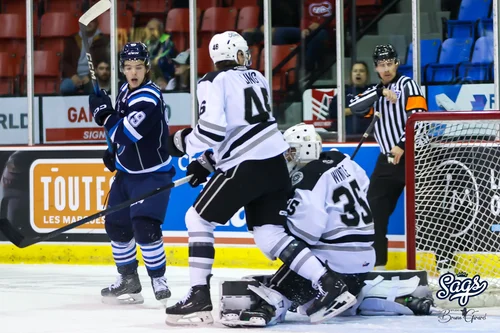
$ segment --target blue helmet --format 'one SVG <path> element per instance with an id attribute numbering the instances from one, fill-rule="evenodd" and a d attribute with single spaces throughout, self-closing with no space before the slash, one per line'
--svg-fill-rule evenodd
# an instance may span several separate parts
<path id="1" fill-rule="evenodd" d="M 143 61 L 145 66 L 148 67 L 150 66 L 150 55 L 146 45 L 141 42 L 134 42 L 132 43 L 128 43 L 124 46 L 122 51 L 120 53 L 120 68 L 122 69 L 125 61 L 130 60 L 139 60 Z"/>

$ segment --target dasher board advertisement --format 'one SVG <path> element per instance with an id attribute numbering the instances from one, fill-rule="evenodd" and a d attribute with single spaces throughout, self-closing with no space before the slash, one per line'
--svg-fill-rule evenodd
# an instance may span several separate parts
<path id="1" fill-rule="evenodd" d="M 107 194 L 112 180 L 113 174 L 106 169 L 102 163 L 102 157 L 105 146 L 78 147 L 74 146 L 70 148 L 41 146 L 36 148 L 0 149 L 0 163 L 2 174 L 0 182 L 0 216 L 5 217 L 27 237 L 34 237 L 51 231 L 87 216 L 91 215 L 104 208 Z M 100 219 L 72 230 L 53 240 L 58 242 L 75 241 L 105 241 L 109 240 L 104 231 L 104 220 Z"/>
<path id="2" fill-rule="evenodd" d="M 11 145 L 28 144 L 28 99 L 25 97 L 2 97 L 0 100 L 1 105 L 0 112 L 0 145 Z M 39 136 L 38 116 L 39 112 L 39 107 L 38 98 L 35 98 L 33 114 L 34 120 L 34 143 L 40 143 Z"/>
<path id="3" fill-rule="evenodd" d="M 458 84 L 454 85 L 448 85 L 428 86 L 428 106 L 430 111 L 483 111 L 498 110 L 497 104 L 495 102 L 495 97 L 494 84 Z"/>
<path id="4" fill-rule="evenodd" d="M 113 181 L 113 174 L 103 164 L 102 159 L 57 159 L 37 159 L 32 162 L 30 169 L 30 201 L 32 205 L 30 212 L 30 220 L 32 228 L 39 233 L 49 232 L 56 229 L 79 220 L 106 208 L 106 198 Z M 90 229 L 99 232 L 104 231 L 104 216 L 67 232 L 71 233 L 86 232 Z"/>
<path id="5" fill-rule="evenodd" d="M 89 108 L 88 96 L 50 96 L 42 98 L 43 130 L 43 143 L 104 143 L 106 139 L 103 127 L 97 126 L 94 121 L 92 112 Z M 166 107 L 170 126 L 189 126 L 191 123 L 190 93 L 165 93 L 162 94 Z"/>
<path id="6" fill-rule="evenodd" d="M 44 146 L 0 149 L 0 171 L 2 175 L 0 181 L 0 216 L 5 217 L 27 237 L 32 237 L 47 233 L 87 216 L 97 213 L 105 207 L 107 196 L 115 174 L 108 171 L 102 163 L 102 156 L 106 146 Z M 165 241 L 169 243 L 187 243 L 187 231 L 185 221 L 186 213 L 204 186 L 193 188 L 186 184 L 172 189 L 165 219 L 162 228 Z M 67 232 L 50 241 L 54 242 L 109 242 L 104 227 L 105 220 L 101 218 Z M 242 207 L 229 220 L 225 225 L 215 227 L 217 236 L 231 241 L 233 245 L 247 245 L 251 243 L 251 234 L 247 232 L 245 213 Z M 356 161 L 371 175 L 379 153 L 378 145 L 367 143 L 359 150 Z M 404 202 L 401 196 L 394 213 L 391 217 L 388 232 L 393 239 L 404 237 Z M 176 171 L 175 180 L 186 176 L 186 168 L 193 158 L 185 157 L 171 159 Z M 354 151 L 356 144 L 335 145 L 343 153 L 350 154 Z M 334 146 L 324 144 L 324 150 L 331 150 Z M 0 241 L 6 240 L 0 233 Z"/>

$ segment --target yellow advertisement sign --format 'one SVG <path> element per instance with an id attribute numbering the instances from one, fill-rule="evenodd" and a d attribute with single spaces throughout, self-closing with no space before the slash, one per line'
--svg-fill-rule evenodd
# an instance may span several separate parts
<path id="1" fill-rule="evenodd" d="M 103 164 L 102 159 L 38 159 L 33 162 L 30 169 L 31 225 L 36 232 L 49 232 L 105 209 L 106 199 L 113 180 L 113 174 Z M 104 233 L 104 216 L 67 232 L 87 233 L 92 229 L 97 229 L 96 232 Z"/>

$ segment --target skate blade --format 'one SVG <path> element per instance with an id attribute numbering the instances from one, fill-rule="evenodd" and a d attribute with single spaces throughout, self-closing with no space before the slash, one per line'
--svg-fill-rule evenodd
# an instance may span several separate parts
<path id="1" fill-rule="evenodd" d="M 219 322 L 225 326 L 234 328 L 249 327 L 263 327 L 267 326 L 267 325 L 264 319 L 259 317 L 252 317 L 247 321 L 243 321 L 239 319 L 239 315 L 235 313 L 230 313 L 226 314 L 222 314 L 221 321 Z"/>
<path id="2" fill-rule="evenodd" d="M 161 299 L 157 301 L 160 302 L 164 308 L 167 308 L 168 299 L 167 298 L 163 298 L 165 299 Z"/>
<path id="3" fill-rule="evenodd" d="M 203 311 L 201 312 L 197 312 L 185 315 L 177 315 L 167 314 L 166 318 L 165 323 L 170 326 L 191 326 L 206 325 L 211 324 L 214 322 L 210 311 Z"/>
<path id="4" fill-rule="evenodd" d="M 144 299 L 140 293 L 136 294 L 124 294 L 117 297 L 112 297 L 114 296 L 108 297 L 102 297 L 102 303 L 106 304 L 115 305 L 123 305 L 138 304 L 142 304 L 144 303 Z"/>
<path id="5" fill-rule="evenodd" d="M 320 323 L 325 321 L 340 314 L 355 304 L 357 300 L 355 296 L 348 292 L 344 292 L 336 298 L 334 303 L 331 307 L 327 308 L 325 307 L 316 312 L 310 316 L 311 323 Z"/>

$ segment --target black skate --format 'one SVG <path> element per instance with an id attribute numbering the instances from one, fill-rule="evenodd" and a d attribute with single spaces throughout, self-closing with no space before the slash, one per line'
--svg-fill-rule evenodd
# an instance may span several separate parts
<path id="1" fill-rule="evenodd" d="M 152 278 L 151 281 L 152 286 L 155 296 L 155 298 L 166 306 L 167 302 L 167 299 L 171 297 L 171 292 L 168 287 L 166 278 L 164 277 L 160 277 L 156 278 Z"/>
<path id="2" fill-rule="evenodd" d="M 316 285 L 318 292 L 316 299 L 306 311 L 307 315 L 309 316 L 312 323 L 318 323 L 324 321 L 340 314 L 356 303 L 356 297 L 349 293 L 347 286 L 338 274 L 329 269 L 327 265 L 327 271 L 319 280 L 317 285 Z"/>
<path id="3" fill-rule="evenodd" d="M 209 324 L 213 323 L 213 318 L 211 314 L 213 307 L 211 301 L 209 284 L 205 285 L 199 285 L 191 287 L 186 297 L 171 307 L 166 308 L 166 325 L 178 326 L 204 324 Z M 208 283 L 211 276 L 210 275 L 207 280 Z"/>
<path id="4" fill-rule="evenodd" d="M 415 315 L 430 315 L 431 313 L 431 309 L 434 305 L 433 299 L 429 297 L 416 297 L 410 296 L 404 299 L 404 305 L 408 307 Z"/>
<path id="5" fill-rule="evenodd" d="M 117 279 L 117 281 L 109 287 L 101 290 L 102 302 L 108 304 L 141 304 L 145 302 L 141 294 L 142 289 L 138 274 L 134 273 L 129 275 L 120 275 Z"/>

